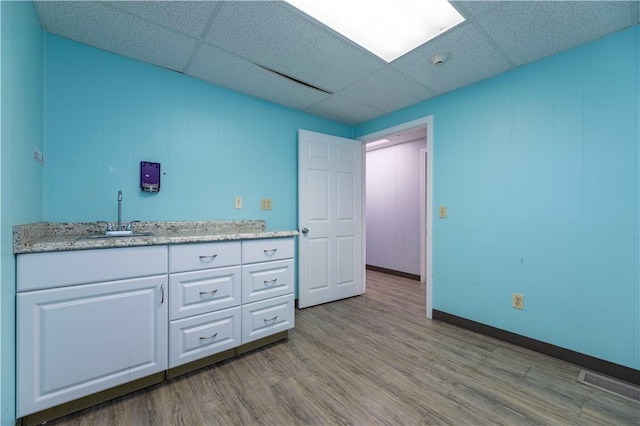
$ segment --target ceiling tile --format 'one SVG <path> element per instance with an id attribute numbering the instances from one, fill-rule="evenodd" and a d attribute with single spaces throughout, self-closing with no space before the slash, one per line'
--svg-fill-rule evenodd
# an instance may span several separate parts
<path id="1" fill-rule="evenodd" d="M 464 10 L 468 12 L 468 14 L 461 13 L 465 16 L 472 16 L 474 17 L 482 14 L 488 11 L 493 8 L 501 6 L 499 5 L 502 3 L 494 0 L 485 1 L 479 0 L 453 0 L 449 2 L 460 11 Z"/>
<path id="2" fill-rule="evenodd" d="M 244 57 L 250 61 L 270 68 L 321 88 L 335 92 L 351 84 L 361 78 L 384 66 L 386 62 L 334 33 L 283 2 L 225 2 L 218 13 L 206 40 L 210 43 Z"/>
<path id="3" fill-rule="evenodd" d="M 186 65 L 191 53 L 196 45 L 196 40 L 186 36 L 152 24 L 144 20 L 118 10 L 101 5 L 100 2 L 37 2 L 36 6 L 46 30 L 57 35 L 108 51 L 181 72 Z"/>
<path id="4" fill-rule="evenodd" d="M 339 93 L 345 97 L 386 112 L 391 112 L 412 105 L 436 95 L 435 92 L 421 85 L 390 67 L 387 66 L 360 80 Z"/>
<path id="5" fill-rule="evenodd" d="M 177 71 L 266 100 L 350 124 L 358 123 L 493 76 L 514 67 L 576 46 L 640 22 L 640 1 L 494 1 L 452 0 L 469 20 L 389 64 L 282 1 L 128 1 L 124 2 L 74 1 L 33 2 L 45 31 L 104 50 Z M 253 62 L 335 93 L 331 95 L 298 84 L 260 68 Z M 429 58 L 440 51 L 451 51 L 452 59 L 437 68 L 429 63 Z"/>
<path id="6" fill-rule="evenodd" d="M 471 84 L 505 71 L 511 67 L 486 39 L 473 25 L 467 23 L 459 26 L 449 31 L 440 37 L 431 41 L 393 62 L 391 66 L 404 74 L 415 78 L 418 82 L 440 94 L 452 90 Z M 428 61 L 433 55 L 446 50 L 452 54 L 451 58 L 442 65 L 435 66 Z"/>
<path id="7" fill-rule="evenodd" d="M 293 108 L 303 110 L 315 104 L 328 97 L 330 95 L 293 82 L 261 68 L 245 60 L 211 45 L 204 43 L 199 48 L 188 70 L 190 75 L 236 91 Z"/>
<path id="8" fill-rule="evenodd" d="M 384 115 L 384 111 L 369 107 L 347 98 L 343 97 L 338 94 L 334 94 L 315 105 L 307 109 L 308 112 L 350 125 L 356 124 Z"/>
<path id="9" fill-rule="evenodd" d="M 126 11 L 144 18 L 152 22 L 197 38 L 202 37 L 209 21 L 212 15 L 221 2 L 217 1 L 196 1 L 192 2 L 187 6 L 184 1 L 111 1 L 102 3 Z"/>
<path id="10" fill-rule="evenodd" d="M 500 48 L 516 65 L 522 65 L 579 45 L 634 24 L 635 19 L 633 2 L 623 1 L 517 1 L 505 3 L 499 8 L 494 8 L 476 20 Z"/>

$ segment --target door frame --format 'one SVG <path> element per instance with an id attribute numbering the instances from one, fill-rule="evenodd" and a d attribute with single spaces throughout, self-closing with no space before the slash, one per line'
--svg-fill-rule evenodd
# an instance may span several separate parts
<path id="1" fill-rule="evenodd" d="M 419 127 L 426 127 L 427 131 L 426 168 L 426 186 L 420 185 L 426 192 L 426 210 L 423 218 L 421 214 L 421 234 L 426 236 L 425 247 L 426 253 L 421 253 L 421 271 L 426 270 L 425 278 L 426 288 L 426 317 L 432 319 L 433 303 L 433 253 L 432 249 L 433 245 L 433 173 L 434 153 L 433 148 L 434 144 L 433 139 L 433 115 L 429 115 L 424 117 L 381 130 L 355 138 L 365 144 L 372 141 L 377 140 L 394 133 L 399 133 Z M 366 259 L 366 207 L 366 155 L 363 155 L 364 166 L 362 171 L 363 175 L 362 221 L 363 223 L 363 259 Z M 363 288 L 366 281 L 367 280 L 363 280 Z M 424 167 L 424 161 L 422 167 Z"/>

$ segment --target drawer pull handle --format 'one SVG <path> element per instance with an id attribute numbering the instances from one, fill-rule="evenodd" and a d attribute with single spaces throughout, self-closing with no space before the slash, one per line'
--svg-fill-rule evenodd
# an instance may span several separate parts
<path id="1" fill-rule="evenodd" d="M 264 319 L 265 324 L 267 322 L 275 321 L 277 319 L 277 315 L 272 318 L 268 319 Z"/>
<path id="2" fill-rule="evenodd" d="M 209 262 L 214 260 L 217 256 L 217 254 L 212 254 L 214 255 L 200 255 L 199 258 L 202 262 L 207 261 Z"/>
<path id="3" fill-rule="evenodd" d="M 207 337 L 199 337 L 200 341 L 206 340 L 210 340 L 214 339 L 217 335 L 219 333 L 216 333 L 211 336 Z"/>
<path id="4" fill-rule="evenodd" d="M 277 278 L 270 280 L 264 280 L 264 285 L 267 286 L 273 286 L 277 282 Z"/>
<path id="5" fill-rule="evenodd" d="M 276 253 L 277 249 L 268 249 L 270 250 L 264 249 L 266 250 L 263 250 L 265 255 L 270 256 L 268 255 L 272 255 Z"/>
<path id="6" fill-rule="evenodd" d="M 219 289 L 215 289 L 211 291 L 201 291 L 198 293 L 202 296 L 212 296 L 216 294 L 218 290 Z"/>

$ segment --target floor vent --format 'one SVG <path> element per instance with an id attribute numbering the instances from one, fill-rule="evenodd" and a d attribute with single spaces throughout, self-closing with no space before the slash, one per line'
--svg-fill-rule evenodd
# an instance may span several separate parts
<path id="1" fill-rule="evenodd" d="M 584 370 L 580 370 L 578 377 L 578 382 L 594 387 L 607 392 L 611 393 L 636 401 L 640 401 L 640 387 L 639 387 L 604 376 L 599 374 Z"/>

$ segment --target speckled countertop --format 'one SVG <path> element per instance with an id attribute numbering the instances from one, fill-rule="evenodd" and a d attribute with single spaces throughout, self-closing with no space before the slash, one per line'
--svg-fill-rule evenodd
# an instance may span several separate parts
<path id="1" fill-rule="evenodd" d="M 13 231 L 14 254 L 26 253 L 77 250 L 142 246 L 224 241 L 252 239 L 289 237 L 298 235 L 298 231 L 293 230 L 277 231 L 267 231 L 265 221 L 261 220 L 245 220 L 241 221 L 202 221 L 180 222 L 141 222 L 133 224 L 135 232 L 151 232 L 151 236 L 129 237 L 118 237 L 87 239 L 86 236 L 104 233 L 105 225 L 96 222 L 82 223 L 54 223 L 44 222 L 14 226 Z"/>

